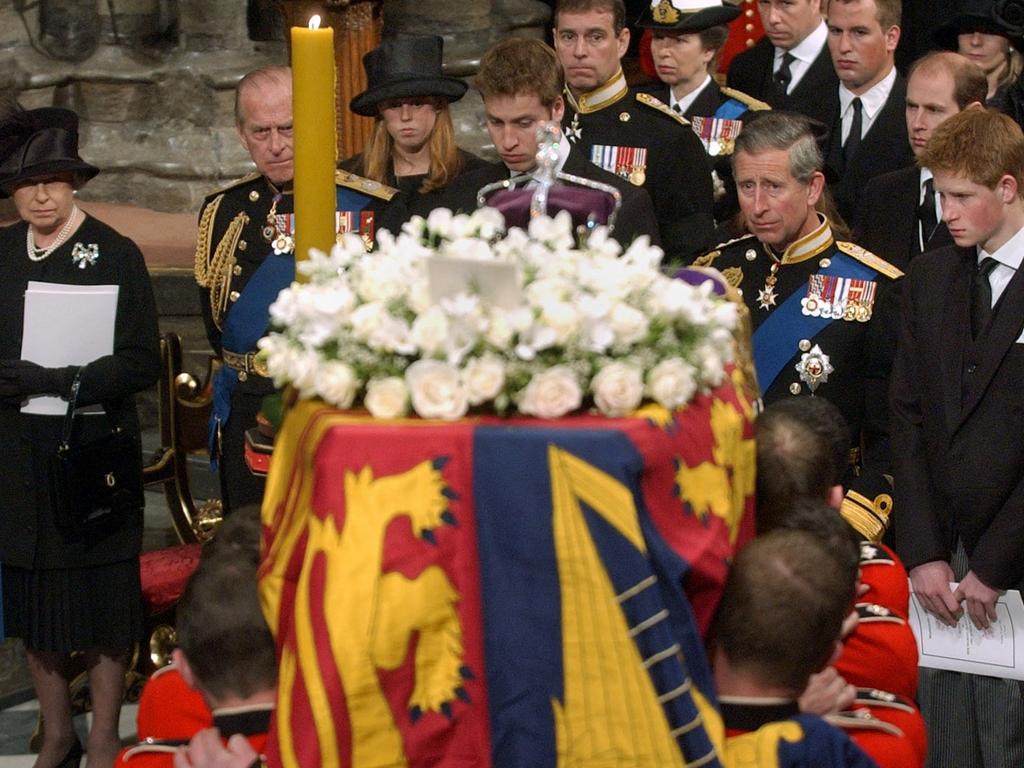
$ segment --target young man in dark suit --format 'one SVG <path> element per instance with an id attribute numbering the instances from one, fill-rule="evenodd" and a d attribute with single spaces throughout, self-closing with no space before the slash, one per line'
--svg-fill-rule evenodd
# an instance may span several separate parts
<path id="1" fill-rule="evenodd" d="M 838 179 L 831 187 L 839 214 L 847 221 L 854 221 L 866 183 L 875 176 L 910 165 L 914 160 L 908 142 L 905 115 L 906 81 L 895 71 L 894 54 L 900 35 L 901 0 L 833 0 L 828 7 L 828 44 L 840 83 L 838 89 L 829 95 L 833 100 L 829 146 L 826 161 Z"/>
<path id="2" fill-rule="evenodd" d="M 943 202 L 943 217 L 956 244 L 915 258 L 904 286 L 902 328 L 892 379 L 891 403 L 897 518 L 897 550 L 909 569 L 912 587 L 923 607 L 941 622 L 955 627 L 965 612 L 977 629 L 987 629 L 997 617 L 996 604 L 1001 590 L 1024 587 L 1024 348 L 1024 134 L 1010 117 L 991 111 L 972 108 L 950 118 L 935 131 L 919 161 L 935 174 L 935 184 Z M 930 729 L 929 766 L 1024 766 L 1024 706 L 1018 681 L 923 669 L 919 699 Z"/>
<path id="3" fill-rule="evenodd" d="M 749 50 L 736 56 L 729 65 L 728 86 L 768 103 L 772 108 L 798 112 L 826 124 L 830 123 L 832 102 L 824 96 L 834 92 L 838 82 L 827 46 L 827 31 L 822 16 L 822 0 L 760 0 L 758 6 L 766 35 Z"/>
<path id="4" fill-rule="evenodd" d="M 857 241 L 905 271 L 911 258 L 920 253 L 953 244 L 942 218 L 940 202 L 934 190 L 934 180 L 931 170 L 925 167 L 910 166 L 878 176 L 870 181 L 865 189 L 856 223 Z M 960 54 L 943 51 L 928 54 L 913 65 L 908 76 L 906 103 L 906 122 L 912 150 L 916 158 L 921 155 L 934 129 L 948 118 L 969 107 L 982 107 L 988 86 L 981 68 Z"/>
<path id="5" fill-rule="evenodd" d="M 541 41 L 521 38 L 511 38 L 495 45 L 484 54 L 474 83 L 483 100 L 487 127 L 502 162 L 461 175 L 446 196 L 445 205 L 455 211 L 471 211 L 477 207 L 477 193 L 484 186 L 513 176 L 537 173 L 538 131 L 546 122 L 558 129 L 564 110 L 562 70 L 554 51 Z M 660 244 L 658 225 L 650 197 L 646 191 L 588 161 L 582 152 L 562 137 L 556 146 L 559 154 L 554 170 L 614 187 L 621 195 L 621 207 L 616 218 L 613 236 L 625 249 L 639 235 L 648 235 L 654 244 Z"/>

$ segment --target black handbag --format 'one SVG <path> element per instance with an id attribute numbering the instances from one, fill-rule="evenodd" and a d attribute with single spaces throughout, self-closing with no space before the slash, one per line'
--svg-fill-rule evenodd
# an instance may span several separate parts
<path id="1" fill-rule="evenodd" d="M 94 523 L 113 524 L 125 515 L 143 509 L 144 503 L 141 450 L 135 437 L 112 422 L 108 414 L 103 414 L 110 428 L 97 438 L 73 441 L 76 404 L 81 381 L 77 374 L 73 383 L 61 439 L 52 462 L 51 481 L 52 499 L 57 526 L 67 530 L 75 530 Z"/>

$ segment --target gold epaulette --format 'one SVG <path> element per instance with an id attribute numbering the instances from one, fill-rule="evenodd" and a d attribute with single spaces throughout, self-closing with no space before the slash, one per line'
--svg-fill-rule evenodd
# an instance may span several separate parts
<path id="1" fill-rule="evenodd" d="M 652 108 L 671 117 L 681 125 L 686 126 L 690 126 L 690 121 L 651 94 L 640 92 L 636 92 L 636 98 L 639 103 Z"/>
<path id="2" fill-rule="evenodd" d="M 263 177 L 259 172 L 253 172 L 231 182 L 225 186 L 219 188 L 212 192 L 209 196 L 222 194 L 235 188 L 252 182 Z"/>
<path id="3" fill-rule="evenodd" d="M 840 514 L 854 529 L 870 542 L 877 543 L 881 540 L 889 525 L 889 519 L 893 506 L 893 500 L 891 494 L 881 493 L 870 499 L 851 489 L 845 494 L 840 507 Z"/>
<path id="4" fill-rule="evenodd" d="M 335 178 L 336 184 L 389 202 L 397 194 L 399 190 L 374 180 L 363 177 L 347 171 L 337 170 Z"/>
<path id="5" fill-rule="evenodd" d="M 726 96 L 742 103 L 751 110 L 758 111 L 771 110 L 771 106 L 766 102 L 757 99 L 743 92 L 727 87 L 721 87 L 721 92 Z"/>
<path id="6" fill-rule="evenodd" d="M 897 279 L 905 275 L 901 270 L 878 256 L 851 242 L 843 241 L 835 241 L 838 249 L 858 261 L 891 279 Z"/>
<path id="7" fill-rule="evenodd" d="M 746 234 L 741 236 L 716 245 L 712 250 L 698 257 L 693 261 L 691 266 L 698 267 L 709 267 L 713 266 L 714 262 L 721 254 L 724 249 L 738 242 L 755 237 L 751 234 Z"/>

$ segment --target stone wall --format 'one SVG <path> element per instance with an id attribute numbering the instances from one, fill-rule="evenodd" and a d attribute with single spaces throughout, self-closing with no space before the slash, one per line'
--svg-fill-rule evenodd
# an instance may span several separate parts
<path id="1" fill-rule="evenodd" d="M 24 107 L 55 105 L 74 108 L 82 117 L 82 155 L 104 171 L 82 191 L 82 198 L 132 204 L 167 212 L 195 211 L 207 193 L 222 183 L 248 173 L 251 166 L 233 127 L 233 90 L 240 77 L 252 68 L 287 61 L 284 40 L 262 42 L 249 39 L 246 0 L 112 0 L 116 16 L 110 17 L 106 0 L 42 0 L 41 4 L 0 3 L 0 86 L 13 87 Z M 550 9 L 537 0 L 384 0 L 384 35 L 430 31 L 446 38 L 446 69 L 450 75 L 472 76 L 487 45 L 508 34 L 541 35 Z M 479 99 L 472 92 L 452 109 L 461 145 L 472 152 L 488 154 Z M 267 0 L 248 0 L 258 9 L 267 14 Z M 73 25 L 60 26 L 70 18 L 79 20 Z"/>

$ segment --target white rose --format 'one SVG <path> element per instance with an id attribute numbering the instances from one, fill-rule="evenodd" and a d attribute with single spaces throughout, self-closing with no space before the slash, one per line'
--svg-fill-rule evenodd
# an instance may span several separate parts
<path id="1" fill-rule="evenodd" d="M 640 405 L 644 391 L 642 373 L 637 367 L 621 362 L 614 362 L 603 367 L 590 383 L 598 408 L 606 415 L 616 417 L 623 416 L 633 411 Z"/>
<path id="2" fill-rule="evenodd" d="M 556 418 L 580 408 L 583 394 L 574 372 L 566 366 L 557 366 L 534 375 L 525 389 L 520 392 L 518 398 L 518 409 L 521 413 L 542 418 Z"/>
<path id="3" fill-rule="evenodd" d="M 507 349 L 512 340 L 513 334 L 513 330 L 506 318 L 505 313 L 501 310 L 493 310 L 490 314 L 484 336 L 486 341 L 497 349 Z"/>
<path id="4" fill-rule="evenodd" d="M 373 379 L 368 383 L 364 400 L 364 404 L 369 412 L 376 418 L 388 419 L 399 418 L 407 415 L 408 411 L 409 392 L 404 380 L 400 377 L 389 377 L 381 379 Z"/>
<path id="5" fill-rule="evenodd" d="M 377 302 L 360 305 L 351 313 L 350 320 L 353 335 L 357 340 L 365 342 L 370 338 L 389 316 L 384 304 Z"/>
<path id="6" fill-rule="evenodd" d="M 648 332 L 648 320 L 644 313 L 637 309 L 626 304 L 616 304 L 611 313 L 610 324 L 617 342 L 621 344 L 633 344 L 642 340 Z"/>
<path id="7" fill-rule="evenodd" d="M 302 397 L 310 397 L 316 394 L 316 381 L 320 370 L 321 360 L 318 354 L 314 351 L 306 349 L 298 349 L 289 362 L 288 378 L 297 389 Z"/>
<path id="8" fill-rule="evenodd" d="M 348 364 L 338 361 L 327 361 L 322 363 L 316 375 L 315 386 L 317 394 L 327 402 L 341 409 L 346 409 L 351 406 L 358 388 L 358 382 L 355 372 Z"/>
<path id="9" fill-rule="evenodd" d="M 666 409 L 673 410 L 680 408 L 687 404 L 696 392 L 697 387 L 695 375 L 696 371 L 690 364 L 679 358 L 670 358 L 659 363 L 647 374 L 647 394 Z"/>
<path id="10" fill-rule="evenodd" d="M 554 332 L 554 344 L 565 345 L 571 337 L 578 332 L 580 325 L 580 316 L 573 304 L 562 301 L 552 301 L 543 305 L 541 312 L 540 322 Z"/>
<path id="11" fill-rule="evenodd" d="M 424 313 L 417 317 L 413 324 L 411 332 L 411 341 L 426 355 L 432 355 L 445 348 L 449 332 L 449 322 L 443 310 L 437 306 L 433 306 Z"/>
<path id="12" fill-rule="evenodd" d="M 435 208 L 429 214 L 426 220 L 426 229 L 432 232 L 443 236 L 447 235 L 450 226 L 452 222 L 453 216 L 452 212 L 448 209 L 444 208 Z"/>
<path id="13" fill-rule="evenodd" d="M 458 370 L 446 363 L 434 360 L 417 360 L 405 371 L 405 380 L 411 395 L 412 405 L 417 414 L 424 418 L 434 418 L 452 420 L 462 417 L 468 409 L 468 398 Z"/>
<path id="14" fill-rule="evenodd" d="M 463 370 L 463 379 L 470 404 L 475 406 L 495 399 L 505 386 L 505 370 L 503 362 L 499 358 L 492 356 L 471 359 Z"/>
<path id="15" fill-rule="evenodd" d="M 491 240 L 504 230 L 504 219 L 500 212 L 493 208 L 485 206 L 472 213 L 471 218 L 480 238 L 486 240 Z"/>
<path id="16" fill-rule="evenodd" d="M 721 384 L 724 378 L 724 367 L 726 363 L 726 358 L 724 352 L 708 341 L 704 341 L 695 349 L 695 359 L 699 362 L 701 375 L 705 385 L 712 388 Z"/>

